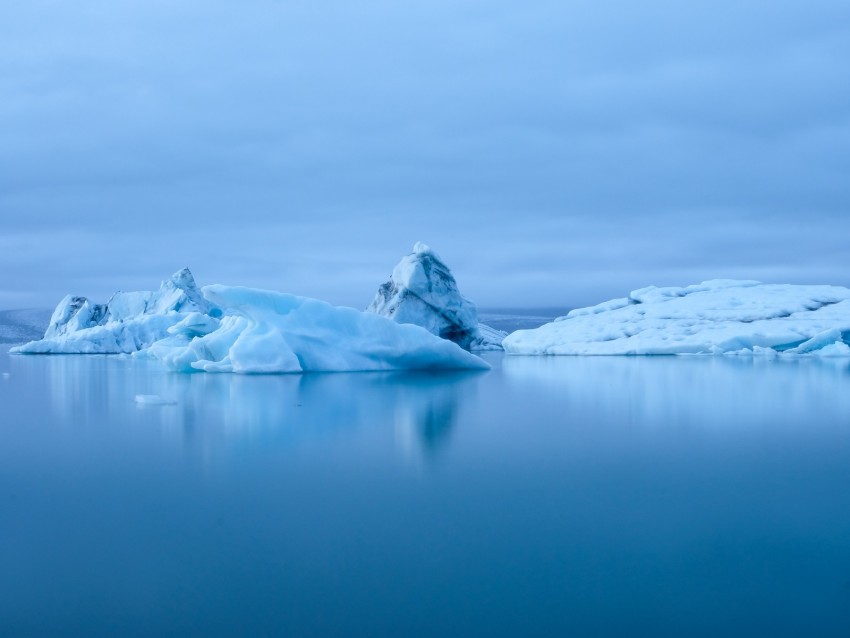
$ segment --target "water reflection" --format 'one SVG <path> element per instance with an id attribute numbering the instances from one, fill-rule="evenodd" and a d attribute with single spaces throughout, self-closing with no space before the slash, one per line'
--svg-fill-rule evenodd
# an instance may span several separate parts
<path id="1" fill-rule="evenodd" d="M 399 379 L 400 383 L 397 387 L 398 400 L 395 404 L 394 419 L 397 440 L 401 448 L 414 458 L 428 460 L 435 458 L 449 443 L 463 401 L 470 402 L 474 400 L 477 386 L 474 380 L 480 377 L 480 373 L 468 373 L 458 372 L 439 375 L 431 375 L 411 373 Z"/>
<path id="2" fill-rule="evenodd" d="M 727 357 L 535 357 L 509 356 L 502 360 L 503 372 L 513 386 L 527 393 L 543 396 L 560 395 L 574 413 L 592 414 L 647 427 L 701 426 L 710 427 L 738 426 L 743 423 L 769 423 L 773 428 L 784 424 L 795 427 L 805 426 L 818 411 L 818 407 L 827 405 L 850 418 L 850 359 Z"/>
<path id="3" fill-rule="evenodd" d="M 157 426 L 169 440 L 180 442 L 186 447 L 209 447 L 215 440 L 280 441 L 326 437 L 332 433 L 390 423 L 404 452 L 428 459 L 448 444 L 463 401 L 473 396 L 481 372 L 403 372 L 283 375 L 181 374 L 167 372 L 153 362 L 126 357 L 72 356 L 11 357 L 9 363 L 13 375 L 26 385 L 28 392 L 44 386 L 48 394 L 37 399 L 46 403 L 53 423 L 68 428 L 99 422 L 112 425 Z M 172 405 L 148 405 L 134 403 L 138 394 L 155 395 L 176 402 Z"/>
<path id="4" fill-rule="evenodd" d="M 338 374 L 293 376 L 179 375 L 133 359 L 94 357 L 0 357 L 0 530 L 0 626 L 10 635 L 129 635 L 197 634 L 351 636 L 353 627 L 375 627 L 374 635 L 631 635 L 692 636 L 696 617 L 704 635 L 846 635 L 850 565 L 850 361 L 725 358 L 530 358 L 487 355 L 495 369 L 485 374 Z M 177 405 L 135 405 L 137 393 L 177 400 Z M 411 461 L 429 463 L 427 472 L 410 471 Z"/>

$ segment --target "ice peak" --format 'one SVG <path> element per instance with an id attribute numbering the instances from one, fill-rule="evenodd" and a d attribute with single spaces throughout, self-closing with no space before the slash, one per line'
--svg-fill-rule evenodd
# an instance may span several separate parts
<path id="1" fill-rule="evenodd" d="M 188 267 L 184 267 L 173 274 L 170 279 L 176 286 L 182 289 L 197 289 L 196 283 L 192 274 Z"/>
<path id="2" fill-rule="evenodd" d="M 428 245 L 417 241 L 412 253 L 403 257 L 393 270 L 390 280 L 381 285 L 367 311 L 390 318 L 399 323 L 407 323 L 421 326 L 433 334 L 452 341 L 468 349 L 480 349 L 499 348 L 501 336 L 494 342 L 485 344 L 479 329 L 476 305 L 461 295 L 454 277 L 450 269 Z"/>

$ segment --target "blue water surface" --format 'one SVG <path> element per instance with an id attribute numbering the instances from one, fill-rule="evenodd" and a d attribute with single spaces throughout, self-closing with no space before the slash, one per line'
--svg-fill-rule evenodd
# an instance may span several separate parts
<path id="1" fill-rule="evenodd" d="M 168 373 L 145 361 L 118 357 L 0 355 L 0 636 L 756 636 L 847 636 L 850 628 L 850 360 L 676 357 L 628 358 L 509 357 L 488 354 L 494 370 L 484 373 L 383 373 L 252 376 Z M 138 394 L 158 395 L 174 405 L 139 405 Z"/>

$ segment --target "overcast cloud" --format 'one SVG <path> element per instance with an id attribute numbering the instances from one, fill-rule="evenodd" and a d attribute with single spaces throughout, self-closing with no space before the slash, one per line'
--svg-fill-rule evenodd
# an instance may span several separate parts
<path id="1" fill-rule="evenodd" d="M 716 277 L 850 285 L 850 4 L 844 0 L 793 2 L 731 0 L 502 2 L 495 0 L 226 2 L 9 0 L 0 11 L 0 307 L 51 306 L 68 291 L 104 300 L 116 289 L 148 289 L 186 264 L 201 283 L 234 283 L 277 289 L 364 308 L 394 265 L 419 239 L 433 246 L 454 270 L 463 292 L 481 306 L 573 306 L 599 302 L 646 285 L 682 285 Z"/>

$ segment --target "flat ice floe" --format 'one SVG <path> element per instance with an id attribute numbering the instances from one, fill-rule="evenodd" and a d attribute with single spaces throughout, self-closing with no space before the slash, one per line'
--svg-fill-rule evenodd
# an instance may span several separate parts
<path id="1" fill-rule="evenodd" d="M 755 281 L 713 280 L 686 287 L 649 287 L 634 291 L 627 297 L 576 310 L 536 329 L 515 331 L 502 342 L 507 353 L 526 355 L 632 355 L 725 354 L 850 356 L 850 288 L 822 285 L 765 284 Z"/>
<path id="2" fill-rule="evenodd" d="M 189 315 L 168 329 L 171 336 L 154 344 L 139 354 L 160 360 L 171 370 L 248 373 L 284 373 L 393 370 L 488 369 L 487 363 L 450 341 L 437 337 L 419 326 L 396 323 L 384 317 L 289 294 L 248 288 L 213 285 L 203 288 L 204 298 L 224 310 L 224 316 L 219 319 L 197 313 Z"/>

